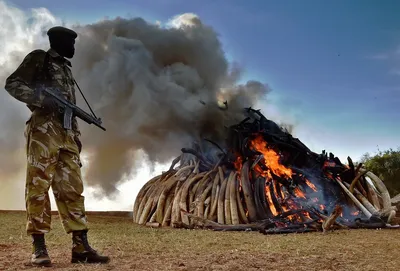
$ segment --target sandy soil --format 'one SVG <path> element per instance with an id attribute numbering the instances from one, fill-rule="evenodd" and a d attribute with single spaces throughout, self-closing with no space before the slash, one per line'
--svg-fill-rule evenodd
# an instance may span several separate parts
<path id="1" fill-rule="evenodd" d="M 308 270 L 400 270 L 400 230 L 348 230 L 332 232 L 327 234 L 317 233 L 278 235 L 263 235 L 257 232 L 217 232 L 202 230 L 154 229 L 134 225 L 129 217 L 120 217 L 89 215 L 91 229 L 89 235 L 92 245 L 99 251 L 111 256 L 111 263 L 104 265 L 82 265 L 70 263 L 71 239 L 63 230 L 56 214 L 53 218 L 53 230 L 47 237 L 48 249 L 54 265 L 48 270 Z M 0 213 L 0 270 L 37 270 L 29 265 L 31 247 L 30 239 L 25 233 L 25 216 L 24 212 L 14 213 Z"/>

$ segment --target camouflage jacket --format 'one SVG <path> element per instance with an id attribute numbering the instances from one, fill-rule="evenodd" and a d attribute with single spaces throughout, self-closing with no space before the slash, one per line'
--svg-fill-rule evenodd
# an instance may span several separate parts
<path id="1" fill-rule="evenodd" d="M 44 84 L 45 86 L 57 88 L 66 99 L 76 105 L 76 100 L 73 75 L 69 67 L 71 67 L 71 62 L 61 56 L 55 51 L 52 49 L 47 50 L 47 65 L 44 65 L 46 55 L 46 51 L 42 50 L 35 50 L 29 53 L 24 59 L 18 68 L 7 78 L 5 88 L 8 93 L 18 100 L 27 104 L 28 108 L 33 112 L 33 114 L 41 110 L 41 104 L 44 98 L 44 95 L 37 95 L 34 89 L 37 84 Z M 80 133 L 76 117 L 73 117 L 72 128 L 76 135 L 80 135 Z"/>

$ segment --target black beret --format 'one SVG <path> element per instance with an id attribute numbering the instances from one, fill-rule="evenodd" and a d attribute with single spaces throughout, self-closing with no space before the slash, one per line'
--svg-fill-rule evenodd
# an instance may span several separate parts
<path id="1" fill-rule="evenodd" d="M 70 29 L 60 26 L 55 26 L 57 27 L 53 27 L 48 30 L 47 34 L 49 37 L 54 36 L 62 36 L 69 37 L 73 39 L 76 39 L 78 35 L 77 34 L 76 32 Z"/>

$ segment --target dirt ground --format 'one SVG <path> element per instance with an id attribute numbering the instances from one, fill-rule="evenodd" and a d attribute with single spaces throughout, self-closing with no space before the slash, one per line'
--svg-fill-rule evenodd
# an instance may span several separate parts
<path id="1" fill-rule="evenodd" d="M 111 263 L 104 265 L 92 265 L 70 264 L 71 239 L 63 231 L 58 216 L 53 216 L 53 230 L 47 237 L 48 248 L 54 267 L 46 269 L 53 270 L 240 270 L 384 270 L 400 270 L 400 230 L 343 230 L 326 234 L 316 233 L 277 235 L 264 235 L 257 232 L 216 232 L 204 230 L 153 229 L 136 225 L 127 217 L 117 217 L 89 215 L 90 225 L 89 238 L 96 249 L 112 257 Z M 31 246 L 31 240 L 25 233 L 25 216 L 24 212 L 14 213 L 4 213 L 0 214 L 0 270 L 37 270 L 29 265 Z"/>

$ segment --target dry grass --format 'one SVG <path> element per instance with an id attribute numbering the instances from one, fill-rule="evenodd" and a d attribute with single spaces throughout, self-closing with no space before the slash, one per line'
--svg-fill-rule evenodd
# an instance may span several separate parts
<path id="1" fill-rule="evenodd" d="M 113 257 L 109 265 L 85 265 L 70 264 L 70 237 L 64 233 L 57 216 L 53 216 L 53 230 L 47 237 L 50 256 L 53 261 L 53 269 L 60 270 L 349 270 L 400 270 L 400 230 L 358 230 L 334 232 L 324 235 L 320 233 L 277 235 L 266 236 L 256 232 L 217 232 L 201 230 L 154 229 L 134 225 L 129 218 L 121 217 L 89 216 L 91 222 L 90 239 L 95 248 Z M 21 213 L 0 213 L 0 270 L 22 270 L 33 269 L 29 266 L 30 248 L 30 239 L 25 233 L 24 223 L 25 215 Z"/>

